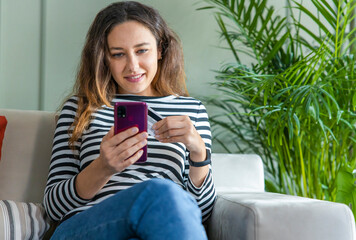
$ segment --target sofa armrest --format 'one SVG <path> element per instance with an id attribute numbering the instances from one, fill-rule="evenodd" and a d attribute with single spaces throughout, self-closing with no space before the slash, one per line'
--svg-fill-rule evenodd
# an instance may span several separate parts
<path id="1" fill-rule="evenodd" d="M 355 231 L 355 221 L 352 212 L 346 205 L 337 203 L 274 193 L 260 193 L 241 193 L 219 194 L 210 219 L 207 225 L 207 231 L 209 240 L 222 240 L 233 239 L 256 240 L 262 239 L 267 240 L 280 240 L 284 239 L 295 240 L 313 240 L 317 239 L 330 240 L 353 240 L 356 238 Z"/>

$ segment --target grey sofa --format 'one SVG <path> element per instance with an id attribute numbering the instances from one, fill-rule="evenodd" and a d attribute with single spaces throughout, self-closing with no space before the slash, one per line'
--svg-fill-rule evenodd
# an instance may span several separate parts
<path id="1" fill-rule="evenodd" d="M 351 211 L 346 205 L 335 203 L 279 194 L 264 192 L 264 178 L 262 161 L 258 155 L 248 155 L 213 153 L 212 157 L 213 165 L 213 174 L 218 196 L 212 215 L 207 225 L 207 232 L 210 240 L 240 239 L 245 240 L 278 240 L 293 239 L 314 240 L 318 239 L 329 240 L 355 240 L 355 221 Z M 53 134 L 55 126 L 55 114 L 51 112 L 12 110 L 0 109 L 0 116 L 6 116 L 8 121 L 2 151 L 2 158 L 0 162 L 0 211 L 0 239 L 39 239 L 46 238 L 46 232 L 50 225 L 41 204 L 48 171 Z M 16 213 L 12 213 L 9 209 L 13 210 L 16 207 Z"/>

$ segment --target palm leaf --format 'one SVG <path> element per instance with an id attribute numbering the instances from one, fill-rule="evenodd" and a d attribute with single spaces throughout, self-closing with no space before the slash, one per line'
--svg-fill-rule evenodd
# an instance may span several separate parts
<path id="1" fill-rule="evenodd" d="M 269 188 L 286 193 L 332 200 L 336 200 L 337 172 L 343 165 L 356 162 L 356 116 L 353 112 L 356 108 L 356 66 L 354 57 L 348 53 L 355 42 L 356 29 L 349 29 L 349 25 L 356 17 L 352 14 L 355 8 L 355 1 L 339 0 L 310 0 L 316 11 L 308 9 L 298 0 L 288 0 L 290 18 L 279 17 L 273 8 L 269 6 L 268 0 L 241 1 L 237 0 L 204 0 L 209 4 L 204 11 L 214 10 L 222 40 L 227 44 L 223 46 L 234 54 L 236 62 L 222 66 L 216 73 L 216 80 L 213 85 L 222 94 L 211 98 L 208 103 L 220 109 L 223 113 L 212 115 L 211 119 L 214 136 L 213 141 L 221 145 L 223 150 L 233 152 L 254 152 L 262 156 L 266 171 L 267 182 L 271 183 Z M 317 25 L 318 31 L 312 31 L 309 26 L 302 23 L 302 16 Z M 257 60 L 252 63 L 244 63 L 243 53 Z"/>

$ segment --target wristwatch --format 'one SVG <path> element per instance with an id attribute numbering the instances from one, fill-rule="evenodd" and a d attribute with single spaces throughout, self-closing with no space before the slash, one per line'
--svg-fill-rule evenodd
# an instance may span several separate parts
<path id="1" fill-rule="evenodd" d="M 190 157 L 190 153 L 189 152 L 188 159 L 190 166 L 196 167 L 200 167 L 205 166 L 211 163 L 211 154 L 210 150 L 206 149 L 206 160 L 200 162 L 196 162 L 192 161 Z"/>

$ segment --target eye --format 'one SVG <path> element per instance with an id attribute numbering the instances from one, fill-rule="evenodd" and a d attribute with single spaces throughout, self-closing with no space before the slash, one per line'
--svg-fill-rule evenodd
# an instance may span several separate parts
<path id="1" fill-rule="evenodd" d="M 148 49 L 141 49 L 136 52 L 139 54 L 140 54 L 144 53 L 148 51 Z"/>
<path id="2" fill-rule="evenodd" d="M 125 55 L 123 54 L 125 53 L 114 53 L 110 55 L 115 58 L 119 58 Z"/>

